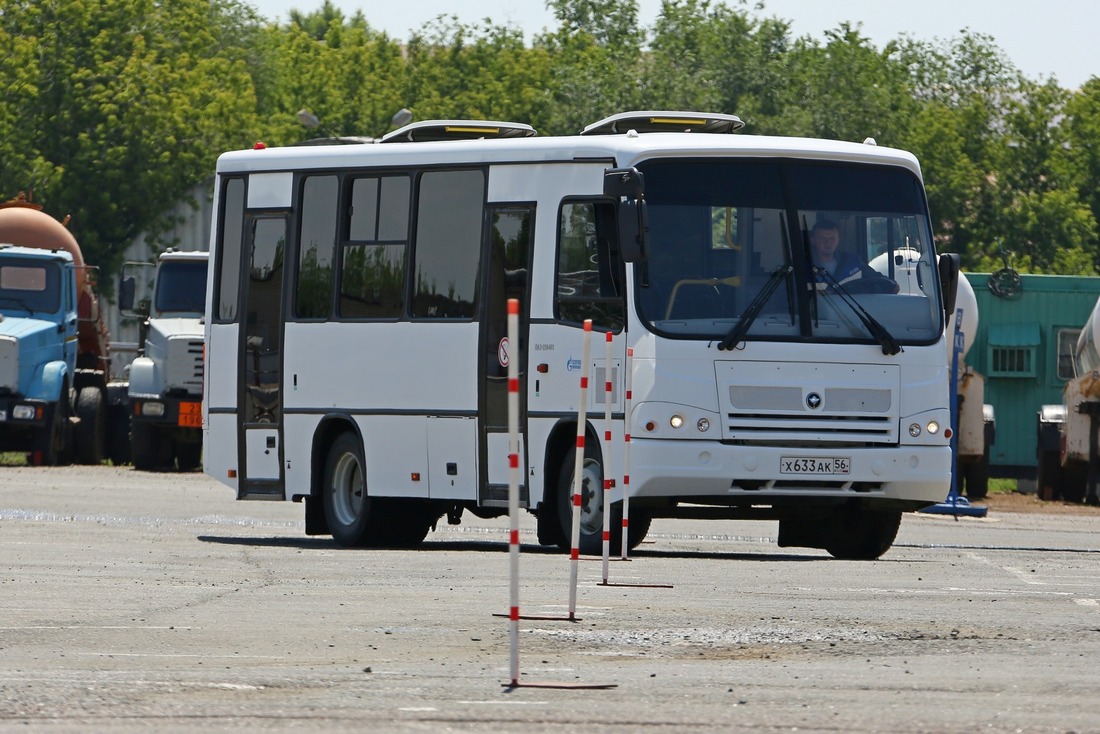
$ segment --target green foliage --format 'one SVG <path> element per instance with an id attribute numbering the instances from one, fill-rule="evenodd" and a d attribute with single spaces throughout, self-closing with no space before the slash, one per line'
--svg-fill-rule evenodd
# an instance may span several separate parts
<path id="1" fill-rule="evenodd" d="M 23 56 L 15 85 L 17 129 L 4 136 L 5 182 L 14 189 L 35 188 L 38 200 L 55 216 L 72 215 L 72 227 L 85 252 L 86 260 L 111 272 L 131 239 L 149 227 L 197 181 L 209 176 L 217 153 L 245 138 L 252 122 L 254 100 L 245 49 L 227 43 L 235 34 L 226 27 L 242 20 L 234 4 L 196 0 L 161 3 L 150 0 L 45 0 L 41 2 L 8 2 L 0 19 L 0 33 L 19 40 L 15 45 Z"/>
<path id="2" fill-rule="evenodd" d="M 653 27 L 639 25 L 637 0 L 547 0 L 557 24 L 532 38 L 488 18 L 472 26 L 447 15 L 433 18 L 402 41 L 370 27 L 370 10 L 347 16 L 335 0 L 322 0 L 312 12 L 294 10 L 285 24 L 266 23 L 242 0 L 0 0 L 0 177 L 3 199 L 29 188 L 55 217 L 70 214 L 89 261 L 109 273 L 135 234 L 167 230 L 165 215 L 195 183 L 208 180 L 221 151 L 250 147 L 257 140 L 281 146 L 332 134 L 377 137 L 388 130 L 395 111 L 409 107 L 419 120 L 476 118 L 528 122 L 543 134 L 571 134 L 603 116 L 629 109 L 689 109 L 739 114 L 749 125 L 741 135 L 800 135 L 877 143 L 911 150 L 921 161 L 939 247 L 960 253 L 967 269 L 997 269 L 1007 257 L 1025 272 L 1096 273 L 1100 260 L 1100 78 L 1066 91 L 1054 81 L 1025 79 L 989 36 L 965 31 L 955 38 L 926 42 L 903 36 L 877 49 L 852 22 L 813 36 L 793 37 L 789 21 L 763 15 L 763 5 L 749 0 L 664 0 Z M 318 116 L 322 126 L 310 130 L 297 120 L 302 108 Z"/>

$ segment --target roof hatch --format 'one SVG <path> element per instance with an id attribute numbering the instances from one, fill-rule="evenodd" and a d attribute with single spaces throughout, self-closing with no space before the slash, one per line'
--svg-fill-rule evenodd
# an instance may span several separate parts
<path id="1" fill-rule="evenodd" d="M 743 127 L 745 123 L 735 115 L 716 113 L 707 113 L 676 111 L 631 111 L 610 116 L 587 126 L 581 131 L 581 135 L 600 135 L 623 134 L 631 130 L 641 133 L 666 132 L 717 133 L 722 134 L 735 132 Z"/>
<path id="2" fill-rule="evenodd" d="M 429 120 L 409 124 L 383 136 L 378 143 L 409 142 L 531 137 L 538 133 L 528 124 L 512 122 L 465 120 Z"/>

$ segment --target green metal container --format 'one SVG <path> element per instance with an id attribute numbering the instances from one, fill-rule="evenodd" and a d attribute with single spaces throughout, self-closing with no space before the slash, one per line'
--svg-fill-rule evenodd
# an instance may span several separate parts
<path id="1" fill-rule="evenodd" d="M 1041 404 L 1061 404 L 1063 387 L 1073 376 L 1072 355 L 1079 333 L 1100 295 L 1100 277 L 1017 274 L 1011 271 L 993 273 L 965 273 L 974 290 L 979 318 L 975 339 L 964 361 L 985 377 L 985 403 L 993 405 L 996 422 L 996 437 L 990 453 L 990 475 L 996 477 L 1035 478 L 1038 414 Z"/>

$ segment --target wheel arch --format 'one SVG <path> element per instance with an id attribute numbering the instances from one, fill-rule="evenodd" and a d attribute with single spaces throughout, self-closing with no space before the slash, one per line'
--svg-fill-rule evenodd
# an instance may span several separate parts
<path id="1" fill-rule="evenodd" d="M 328 414 L 321 419 L 314 433 L 311 448 L 309 488 L 307 494 L 294 496 L 295 501 L 304 500 L 305 529 L 306 535 L 331 535 L 323 505 L 323 486 L 326 460 L 329 449 L 339 435 L 346 432 L 355 434 L 362 447 L 363 438 L 357 423 L 348 414 Z"/>
<path id="2" fill-rule="evenodd" d="M 308 496 L 315 499 L 320 499 L 324 477 L 325 465 L 329 449 L 339 435 L 346 432 L 354 433 L 361 446 L 364 446 L 363 436 L 358 424 L 349 414 L 330 414 L 323 417 L 319 423 L 314 433 L 311 449 L 311 466 L 310 487 Z"/>

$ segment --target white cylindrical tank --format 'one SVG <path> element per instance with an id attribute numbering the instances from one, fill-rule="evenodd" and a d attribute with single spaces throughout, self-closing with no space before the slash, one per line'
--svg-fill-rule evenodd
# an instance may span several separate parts
<path id="1" fill-rule="evenodd" d="M 1100 300 L 1099 298 L 1083 327 L 1078 339 L 1075 352 L 1075 369 L 1078 377 L 1100 370 L 1100 351 L 1097 350 L 1100 343 Z"/>
<path id="2" fill-rule="evenodd" d="M 978 313 L 976 295 L 968 280 L 960 273 L 957 292 L 956 311 L 962 309 L 963 313 L 961 327 L 964 339 L 962 357 L 965 358 L 974 341 L 978 325 Z M 893 250 L 894 265 L 892 277 L 899 285 L 901 294 L 923 295 L 923 291 L 917 275 L 917 265 L 920 255 L 919 251 L 909 248 Z M 890 276 L 888 255 L 884 253 L 872 258 L 869 264 L 875 271 Z M 951 313 L 946 329 L 950 340 L 953 344 L 955 324 L 955 314 Z"/>
<path id="3" fill-rule="evenodd" d="M 974 341 L 979 322 L 976 296 L 972 286 L 964 275 L 960 273 L 957 293 L 956 312 L 961 309 L 963 313 L 960 328 L 963 333 L 964 341 L 961 357 L 965 358 Z M 953 337 L 955 326 L 955 315 L 951 314 L 948 324 L 948 333 Z"/>

